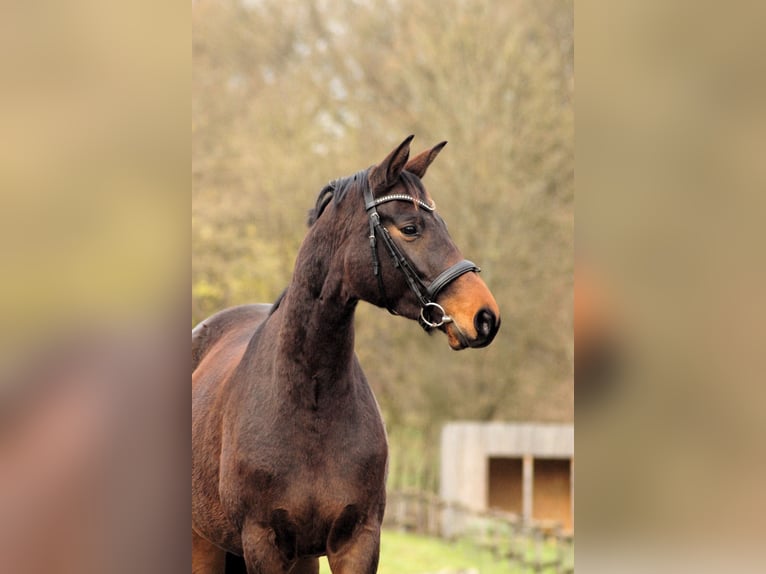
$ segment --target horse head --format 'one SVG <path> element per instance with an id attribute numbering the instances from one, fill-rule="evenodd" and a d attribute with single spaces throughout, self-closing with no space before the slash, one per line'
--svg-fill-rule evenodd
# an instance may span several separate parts
<path id="1" fill-rule="evenodd" d="M 433 200 L 421 181 L 431 163 L 447 143 L 443 142 L 409 159 L 409 148 L 413 136 L 409 136 L 380 163 L 356 175 L 331 185 L 337 187 L 356 187 L 355 193 L 364 199 L 364 208 L 360 207 L 358 200 L 342 202 L 352 204 L 354 224 L 347 226 L 352 232 L 345 258 L 345 280 L 358 298 L 387 309 L 394 314 L 417 320 L 428 331 L 438 328 L 447 335 L 449 345 L 456 350 L 483 347 L 491 343 L 500 326 L 500 313 L 497 303 L 487 286 L 478 274 L 480 268 L 465 259 L 450 237 L 445 223 L 436 210 Z"/>

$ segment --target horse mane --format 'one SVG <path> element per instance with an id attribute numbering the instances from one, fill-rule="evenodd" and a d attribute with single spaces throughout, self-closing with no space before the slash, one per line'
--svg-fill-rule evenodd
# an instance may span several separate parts
<path id="1" fill-rule="evenodd" d="M 320 191 L 314 208 L 308 211 L 308 226 L 311 227 L 318 219 L 322 214 L 329 203 L 333 198 L 336 205 L 342 201 L 352 186 L 358 182 L 366 182 L 369 170 L 363 170 L 351 176 L 336 179 L 331 181 Z"/>
<path id="2" fill-rule="evenodd" d="M 323 187 L 319 193 L 316 202 L 315 207 L 309 210 L 307 224 L 309 228 L 316 222 L 333 199 L 336 205 L 340 203 L 346 195 L 350 187 L 358 182 L 366 182 L 369 170 L 369 168 L 353 175 L 333 180 Z M 415 191 L 413 195 L 419 199 L 426 201 L 428 200 L 425 189 L 420 179 L 415 175 L 407 171 L 401 171 L 400 178 L 408 190 Z"/>
<path id="3" fill-rule="evenodd" d="M 285 288 L 278 297 L 272 305 L 268 315 L 270 317 L 279 307 L 286 295 L 288 290 L 289 289 Z"/>
<path id="4" fill-rule="evenodd" d="M 405 170 L 400 173 L 400 178 L 404 183 L 406 188 L 414 197 L 427 203 L 429 203 L 430 199 L 420 178 L 417 175 Z"/>
<path id="5" fill-rule="evenodd" d="M 307 223 L 308 227 L 311 227 L 321 215 L 326 207 L 335 195 L 335 181 L 331 181 L 321 190 L 318 196 L 315 207 L 308 212 L 308 219 Z"/>

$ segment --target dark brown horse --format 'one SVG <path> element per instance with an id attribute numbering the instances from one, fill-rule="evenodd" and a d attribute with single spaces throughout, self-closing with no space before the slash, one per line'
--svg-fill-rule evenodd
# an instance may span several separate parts
<path id="1" fill-rule="evenodd" d="M 500 325 L 499 308 L 473 263 L 462 258 L 420 180 L 446 141 L 408 161 L 411 135 L 378 165 L 327 185 L 321 192 L 309 219 L 309 230 L 297 256 L 293 278 L 280 300 L 272 306 L 251 305 L 225 310 L 203 321 L 192 333 L 193 432 L 192 511 L 193 572 L 210 573 L 246 568 L 249 574 L 318 573 L 318 556 L 326 555 L 333 573 L 365 574 L 377 571 L 380 530 L 385 504 L 387 441 L 378 406 L 354 353 L 354 312 L 359 299 L 389 309 L 392 313 L 420 321 L 425 330 L 443 330 L 452 349 L 487 346 L 493 339 Z"/>

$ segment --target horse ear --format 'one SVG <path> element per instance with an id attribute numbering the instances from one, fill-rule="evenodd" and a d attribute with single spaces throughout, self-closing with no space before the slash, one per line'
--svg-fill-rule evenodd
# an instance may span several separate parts
<path id="1" fill-rule="evenodd" d="M 397 181 L 406 164 L 409 157 L 409 148 L 414 135 L 410 135 L 379 164 L 373 167 L 369 179 L 372 190 L 382 189 L 386 189 L 394 185 Z"/>
<path id="2" fill-rule="evenodd" d="M 429 166 L 447 143 L 447 141 L 443 141 L 432 148 L 421 153 L 406 163 L 405 169 L 422 179 L 424 176 Z"/>

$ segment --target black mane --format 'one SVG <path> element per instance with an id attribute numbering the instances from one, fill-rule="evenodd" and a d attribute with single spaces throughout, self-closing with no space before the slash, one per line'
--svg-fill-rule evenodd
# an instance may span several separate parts
<path id="1" fill-rule="evenodd" d="M 319 193 L 316 202 L 315 207 L 308 212 L 308 218 L 307 224 L 310 228 L 320 217 L 329 203 L 334 199 L 336 205 L 342 201 L 352 186 L 367 182 L 369 169 L 366 169 L 349 176 L 330 181 Z M 415 175 L 407 171 L 402 171 L 400 178 L 410 192 L 414 192 L 413 196 L 425 201 L 427 198 L 424 186 L 419 178 Z"/>
<path id="2" fill-rule="evenodd" d="M 336 205 L 342 201 L 351 187 L 367 181 L 368 170 L 363 170 L 353 175 L 331 181 L 321 190 L 317 198 L 315 207 L 308 212 L 308 226 L 310 227 L 316 222 L 333 198 Z"/>

